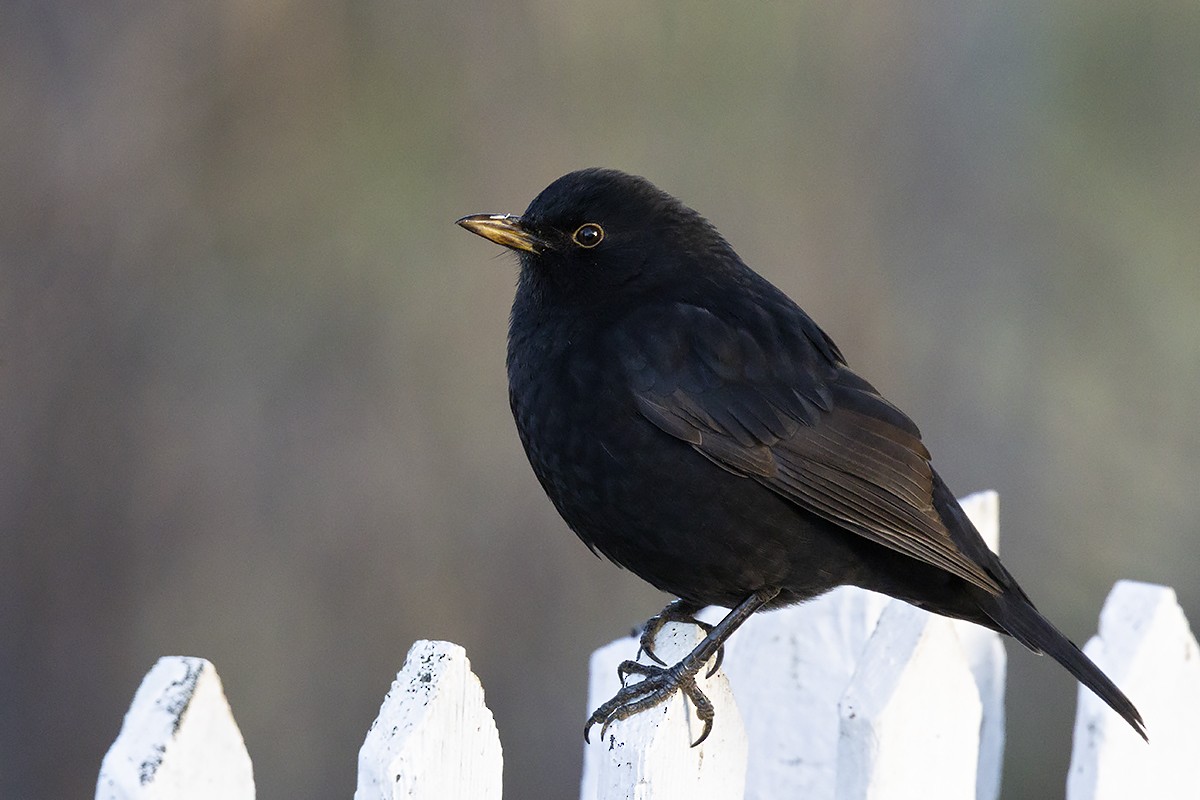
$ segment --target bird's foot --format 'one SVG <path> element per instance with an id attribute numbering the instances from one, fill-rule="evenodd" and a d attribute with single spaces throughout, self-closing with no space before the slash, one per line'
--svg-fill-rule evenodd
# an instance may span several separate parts
<path id="1" fill-rule="evenodd" d="M 635 661 L 625 661 L 617 669 L 623 688 L 593 713 L 585 726 L 584 737 L 588 742 L 591 726 L 602 724 L 601 738 L 613 721 L 625 719 L 639 712 L 661 704 L 677 691 L 681 691 L 694 708 L 704 727 L 699 737 L 692 744 L 693 748 L 703 742 L 711 732 L 715 712 L 712 704 L 697 684 L 696 679 L 704 664 L 711 660 L 719 661 L 719 654 L 726 640 L 747 618 L 779 595 L 779 588 L 763 588 L 749 595 L 714 626 L 709 627 L 696 621 L 692 615 L 700 608 L 681 600 L 668 606 L 660 617 L 683 613 L 692 622 L 706 628 L 707 634 L 684 658 L 671 667 L 640 664 Z M 654 626 L 661 628 L 665 621 L 657 623 L 653 618 L 646 626 L 652 629 L 648 639 L 652 648 Z M 632 685 L 625 685 L 626 677 L 631 674 L 643 675 L 643 680 Z M 643 637 L 643 650 L 647 644 Z M 716 670 L 715 665 L 708 674 Z"/>
<path id="2" fill-rule="evenodd" d="M 624 719 L 665 702 L 677 691 L 681 691 L 695 708 L 697 717 L 703 724 L 703 730 L 692 746 L 698 746 L 707 738 L 712 729 L 715 712 L 711 702 L 697 684 L 695 677 L 700 665 L 690 666 L 688 658 L 671 667 L 663 667 L 643 664 L 633 661 L 625 661 L 617 668 L 623 688 L 611 699 L 595 710 L 584 727 L 584 740 L 590 743 L 589 734 L 593 725 L 601 724 L 601 740 L 611 723 Z M 629 674 L 641 675 L 644 679 L 630 685 L 624 685 Z"/>
<path id="3" fill-rule="evenodd" d="M 696 618 L 695 614 L 703 607 L 681 599 L 672 602 L 657 615 L 647 621 L 641 633 L 639 643 L 639 655 L 643 653 L 651 660 L 664 667 L 668 665 L 655 654 L 655 641 L 658 634 L 667 623 L 674 622 L 696 625 L 708 635 L 712 632 L 713 626 Z M 723 643 L 718 649 L 706 677 L 711 677 L 720 667 L 723 661 L 724 649 Z"/>

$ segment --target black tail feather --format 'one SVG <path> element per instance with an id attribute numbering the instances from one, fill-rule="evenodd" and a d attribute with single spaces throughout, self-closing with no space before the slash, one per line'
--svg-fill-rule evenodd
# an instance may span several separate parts
<path id="1" fill-rule="evenodd" d="M 1059 631 L 1022 596 L 1007 593 L 999 597 L 989 597 L 982 605 L 985 613 L 1004 631 L 1036 653 L 1049 655 L 1121 716 L 1148 743 L 1144 722 L 1138 710 L 1125 694 L 1073 643 Z"/>

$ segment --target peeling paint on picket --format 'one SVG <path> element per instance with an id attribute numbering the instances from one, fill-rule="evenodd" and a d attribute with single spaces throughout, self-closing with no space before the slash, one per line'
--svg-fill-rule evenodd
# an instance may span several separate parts
<path id="1" fill-rule="evenodd" d="M 502 761 L 500 741 L 492 714 L 485 704 L 482 686 L 471 670 L 464 648 L 451 643 L 421 640 L 411 647 L 402 670 L 397 675 L 360 751 L 356 800 L 497 800 L 501 797 Z"/>
<path id="2" fill-rule="evenodd" d="M 140 684 L 118 736 L 102 762 L 96 790 L 96 800 L 205 800 L 216 797 L 242 800 L 255 797 L 251 762 L 213 665 L 205 659 L 174 656 L 160 658 Z"/>

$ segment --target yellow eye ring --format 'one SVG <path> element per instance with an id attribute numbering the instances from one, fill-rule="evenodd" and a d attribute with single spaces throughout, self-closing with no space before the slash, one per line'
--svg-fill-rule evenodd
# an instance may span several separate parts
<path id="1" fill-rule="evenodd" d="M 605 234 L 603 229 L 600 225 L 593 223 L 586 223 L 578 227 L 572 235 L 572 239 L 578 246 L 588 249 L 596 247 L 604 238 Z"/>

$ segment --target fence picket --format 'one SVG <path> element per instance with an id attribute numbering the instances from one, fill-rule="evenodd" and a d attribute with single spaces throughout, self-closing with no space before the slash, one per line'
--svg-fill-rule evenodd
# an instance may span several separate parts
<path id="1" fill-rule="evenodd" d="M 161 658 L 142 680 L 126 715 L 120 732 L 102 761 L 96 792 L 96 800 L 205 800 L 216 797 L 238 800 L 254 798 L 255 790 L 250 759 L 212 663 L 202 658 L 171 656 Z"/>
<path id="2" fill-rule="evenodd" d="M 854 675 L 860 657 L 885 607 L 892 601 L 887 596 L 845 586 L 810 602 L 752 617 L 728 643 L 725 667 L 744 719 L 750 744 L 746 800 L 770 800 L 782 796 L 798 796 L 816 800 L 831 800 L 835 797 L 839 736 L 838 703 Z M 998 635 L 971 624 L 954 622 L 984 704 L 976 794 L 977 800 L 994 800 L 998 794 L 1003 744 L 1005 653 Z M 998 498 L 995 492 L 981 492 L 962 499 L 963 507 L 994 550 L 998 540 Z"/>
<path id="3" fill-rule="evenodd" d="M 968 622 L 955 620 L 953 624 L 976 683 L 981 703 L 982 714 L 976 784 L 976 800 L 995 800 L 999 797 L 1005 736 L 1005 714 L 1004 697 L 1007 667 L 1007 657 L 1001 635 Z M 991 550 L 999 554 L 999 497 L 996 491 L 981 491 L 960 499 L 960 504 Z"/>
<path id="4" fill-rule="evenodd" d="M 485 706 L 482 686 L 472 671 L 463 647 L 447 642 L 420 640 L 413 645 L 360 749 L 356 800 L 497 800 L 501 797 L 502 757 L 498 733 L 490 710 Z"/>
<path id="5" fill-rule="evenodd" d="M 840 800 L 862 800 L 884 796 L 901 800 L 965 800 L 975 797 L 981 711 L 978 689 L 952 622 L 895 600 L 886 607 L 858 662 L 858 667 L 839 704 L 841 719 L 838 753 L 836 797 Z"/>
<path id="6" fill-rule="evenodd" d="M 1144 742 L 1092 692 L 1080 687 L 1074 734 L 1074 748 L 1067 783 L 1067 800 L 1114 800 L 1139 796 L 1159 800 L 1194 800 L 1200 796 L 1200 773 L 1197 766 L 1200 740 L 1200 650 L 1172 588 L 1123 580 L 1110 592 L 1100 617 L 1099 633 L 1083 649 L 1136 703 L 1146 722 L 1150 745 Z"/>
<path id="7" fill-rule="evenodd" d="M 746 779 L 747 743 L 741 716 L 722 670 L 708 678 L 702 671 L 697 682 L 714 706 L 715 722 L 711 735 L 697 747 L 688 746 L 699 736 L 702 727 L 680 694 L 660 706 L 612 724 L 603 738 L 598 725 L 591 730 L 592 744 L 585 747 L 581 797 L 585 800 L 692 800 L 696 798 L 742 799 Z M 589 713 L 619 690 L 616 665 L 633 656 L 637 649 L 636 640 L 627 637 L 593 653 L 588 701 Z M 656 638 L 656 654 L 669 665 L 683 658 L 701 639 L 702 633 L 695 625 L 668 623 Z"/>

